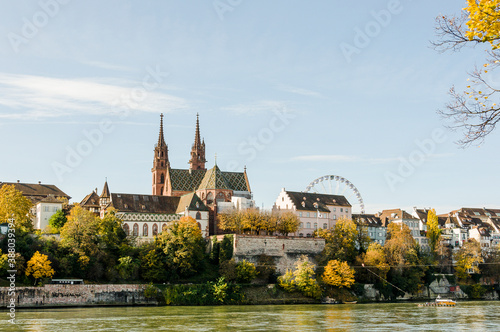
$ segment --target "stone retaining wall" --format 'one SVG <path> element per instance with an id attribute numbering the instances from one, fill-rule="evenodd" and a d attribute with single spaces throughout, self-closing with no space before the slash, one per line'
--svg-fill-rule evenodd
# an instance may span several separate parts
<path id="1" fill-rule="evenodd" d="M 325 248 L 325 240 L 321 238 L 280 237 L 267 236 L 234 235 L 233 256 L 236 261 L 245 260 L 253 263 L 257 263 L 258 257 L 264 254 L 274 258 L 277 268 L 280 273 L 285 273 L 287 269 L 292 269 L 294 264 L 301 255 L 307 255 L 314 263 L 314 257 L 320 253 Z"/>
<path id="2" fill-rule="evenodd" d="M 123 285 L 119 284 L 101 285 L 69 285 L 49 284 L 42 287 L 20 287 L 15 290 L 16 307 L 41 307 L 64 306 L 84 306 L 107 305 L 127 305 L 156 304 L 156 301 L 152 299 L 145 299 L 144 292 L 146 285 Z M 6 307 L 9 303 L 10 299 L 8 287 L 0 287 L 0 307 Z"/>

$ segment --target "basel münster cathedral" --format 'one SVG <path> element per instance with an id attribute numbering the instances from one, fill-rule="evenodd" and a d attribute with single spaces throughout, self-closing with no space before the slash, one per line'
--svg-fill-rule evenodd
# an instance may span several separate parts
<path id="1" fill-rule="evenodd" d="M 103 217 L 106 211 L 114 209 L 118 217 L 123 220 L 123 226 L 126 233 L 141 240 L 151 240 L 172 221 L 178 220 L 183 216 L 190 216 L 196 220 L 204 236 L 220 233 L 217 227 L 217 213 L 227 210 L 253 208 L 254 204 L 246 171 L 242 172 L 222 172 L 216 164 L 210 169 L 206 170 L 205 143 L 200 138 L 199 118 L 197 115 L 195 138 L 190 154 L 189 169 L 172 168 L 168 156 L 168 147 L 165 142 L 163 130 L 163 113 L 160 122 L 160 130 L 158 140 L 154 150 L 152 174 L 152 195 L 121 193 L 114 193 L 110 191 L 106 180 L 101 196 L 97 195 L 97 189 L 85 197 L 80 204 L 84 208 Z"/>
<path id="2" fill-rule="evenodd" d="M 243 208 L 239 203 L 251 201 L 251 192 L 246 170 L 242 172 L 231 172 L 221 171 L 216 163 L 211 169 L 206 169 L 205 148 L 205 143 L 200 136 L 199 114 L 197 117 L 194 142 L 190 154 L 189 169 L 172 168 L 168 156 L 168 146 L 165 142 L 163 128 L 163 114 L 161 115 L 158 141 L 155 147 L 152 172 L 152 194 L 157 195 L 174 197 L 194 193 L 209 210 L 209 235 L 217 233 L 216 220 L 217 212 L 223 210 L 232 205 L 236 208 Z"/>

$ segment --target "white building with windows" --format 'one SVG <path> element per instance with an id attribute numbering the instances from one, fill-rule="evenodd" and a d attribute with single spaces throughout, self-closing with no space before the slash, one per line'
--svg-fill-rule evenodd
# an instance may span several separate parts
<path id="1" fill-rule="evenodd" d="M 381 220 L 382 224 L 387 227 L 389 223 L 401 223 L 407 225 L 409 228 L 413 237 L 418 243 L 422 249 L 426 250 L 430 249 L 427 237 L 426 236 L 426 225 L 418 218 L 410 214 L 403 210 L 399 209 L 392 209 L 388 210 L 384 210 L 377 215 Z"/>
<path id="2" fill-rule="evenodd" d="M 300 221 L 300 226 L 298 231 L 291 235 L 300 236 L 311 237 L 314 231 L 319 228 L 328 229 L 332 228 L 338 219 L 344 218 L 351 219 L 352 214 L 351 205 L 344 196 L 338 195 L 298 192 L 287 191 L 283 187 L 273 207 L 273 211 L 291 211 L 299 217 Z"/>
<path id="3" fill-rule="evenodd" d="M 36 203 L 36 210 L 34 222 L 34 229 L 45 230 L 48 228 L 50 218 L 58 211 L 62 209 L 63 205 L 62 201 L 57 199 L 51 195 L 41 200 Z"/>

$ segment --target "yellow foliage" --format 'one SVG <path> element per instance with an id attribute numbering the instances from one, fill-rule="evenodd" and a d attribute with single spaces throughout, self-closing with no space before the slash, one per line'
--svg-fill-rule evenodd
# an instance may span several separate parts
<path id="1" fill-rule="evenodd" d="M 327 284 L 340 288 L 344 287 L 349 288 L 353 285 L 355 281 L 354 276 L 355 271 L 344 261 L 332 260 L 328 262 L 328 263 L 322 276 L 323 281 Z"/>
<path id="2" fill-rule="evenodd" d="M 27 263 L 27 268 L 25 272 L 26 276 L 32 275 L 36 279 L 47 277 L 52 277 L 55 272 L 51 267 L 51 263 L 47 255 L 41 254 L 37 251 L 33 256 Z"/>
<path id="3" fill-rule="evenodd" d="M 499 43 L 500 33 L 500 0 L 467 0 L 467 7 L 463 9 L 468 13 L 468 19 L 467 23 L 468 29 L 464 34 L 471 40 L 478 40 L 482 42 L 489 42 L 494 50 L 500 47 Z"/>

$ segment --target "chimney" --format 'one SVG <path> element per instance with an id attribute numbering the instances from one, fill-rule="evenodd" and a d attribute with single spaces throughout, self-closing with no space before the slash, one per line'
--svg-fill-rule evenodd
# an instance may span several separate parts
<path id="1" fill-rule="evenodd" d="M 17 183 L 20 183 L 20 180 L 17 180 Z"/>

